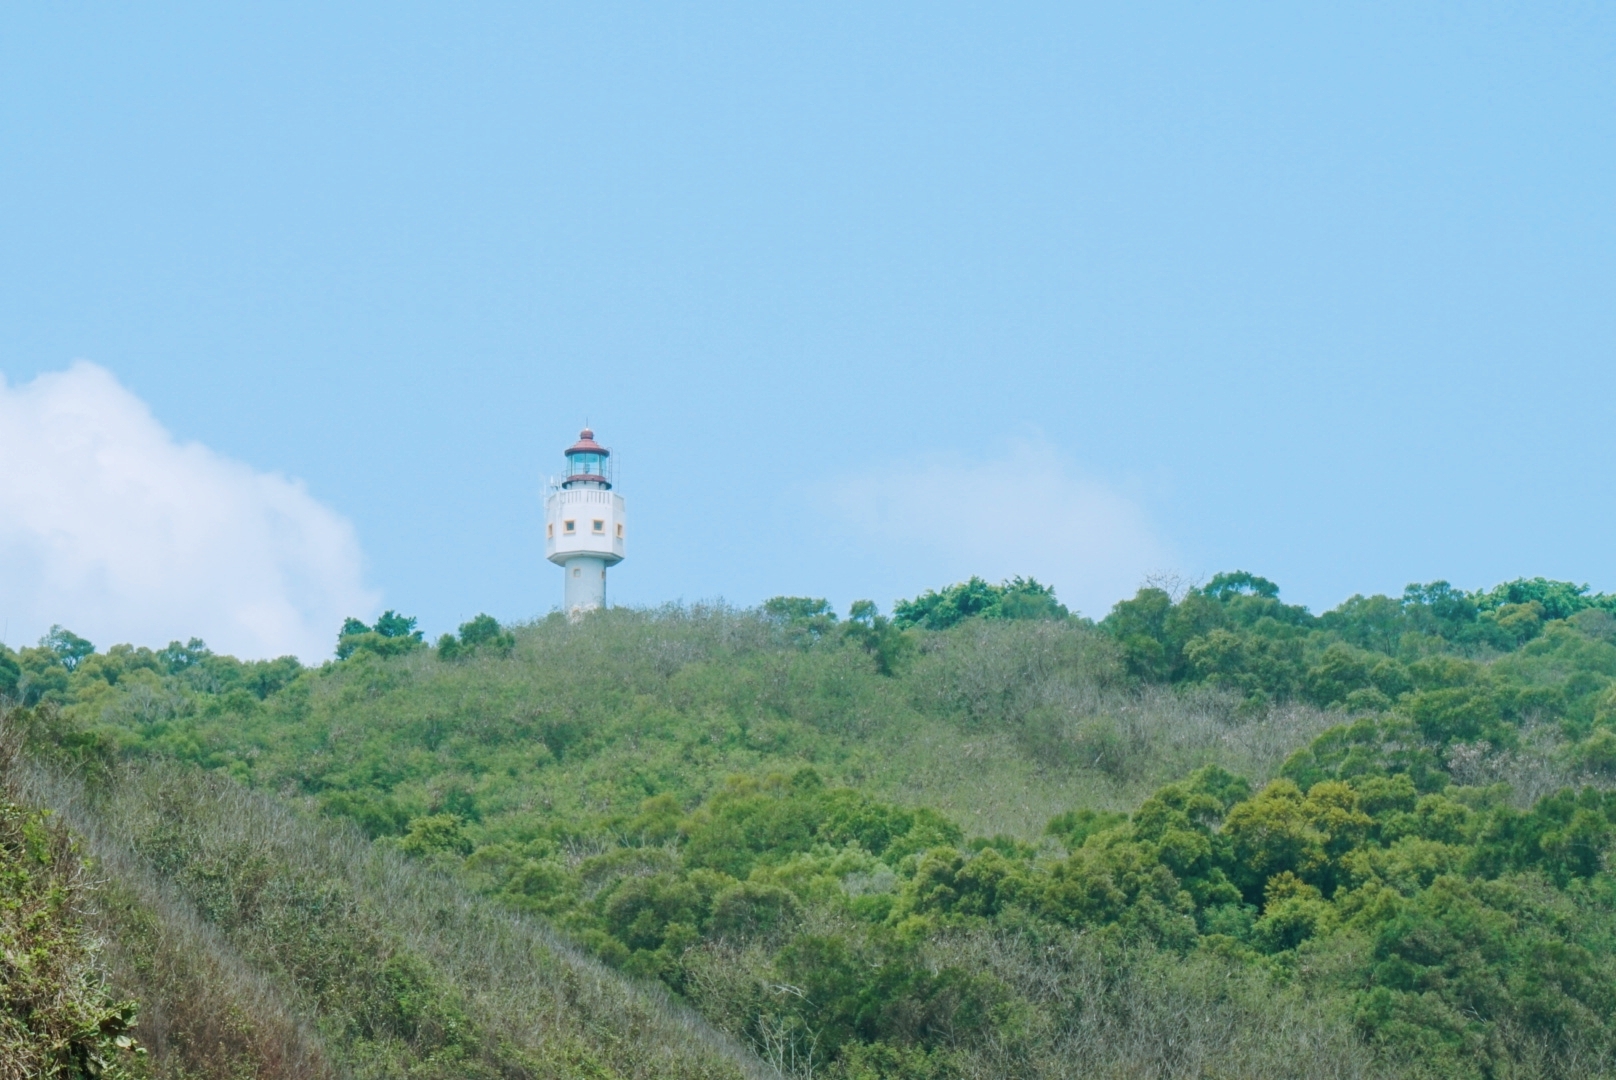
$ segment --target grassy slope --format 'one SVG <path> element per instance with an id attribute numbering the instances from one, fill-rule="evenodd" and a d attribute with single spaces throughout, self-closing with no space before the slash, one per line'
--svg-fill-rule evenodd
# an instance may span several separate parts
<path id="1" fill-rule="evenodd" d="M 93 878 L 81 852 L 67 831 L 37 810 L 27 807 L 15 783 L 16 744 L 11 732 L 0 722 L 0 1080 L 46 1077 L 78 1078 L 92 1076 L 118 1080 L 148 1075 L 143 1054 L 126 1035 L 134 1012 L 133 1003 L 118 1000 L 108 989 L 104 959 L 87 913 Z"/>
<path id="2" fill-rule="evenodd" d="M 494 907 L 432 871 L 371 847 L 347 829 L 317 826 L 270 798 L 185 766 L 121 767 L 97 778 L 91 794 L 78 782 L 31 768 L 18 770 L 16 786 L 29 803 L 50 807 L 81 836 L 105 877 L 93 915 L 97 929 L 115 944 L 106 957 L 116 986 L 144 1003 L 140 1029 L 160 1076 L 279 1078 L 544 1076 L 738 1078 L 756 1073 L 750 1058 L 657 988 L 636 988 L 514 913 Z"/>
<path id="3" fill-rule="evenodd" d="M 634 812 L 644 798 L 667 793 L 688 806 L 732 776 L 815 765 L 829 779 L 908 804 L 931 806 L 957 817 L 971 833 L 1036 838 L 1051 815 L 1079 806 L 1127 810 L 1153 789 L 1205 763 L 1219 764 L 1259 781 L 1273 774 L 1286 755 L 1333 721 L 1328 714 L 1300 705 L 1243 714 L 1228 694 L 1135 693 L 1122 687 L 1115 658 L 1102 636 L 1079 624 L 979 623 L 937 638 L 897 680 L 879 676 L 859 649 L 805 649 L 764 620 L 731 612 L 655 613 L 615 611 L 577 626 L 553 619 L 518 629 L 515 654 L 446 664 L 425 651 L 393 659 L 360 656 L 262 705 L 244 693 L 208 705 L 202 714 L 169 719 L 160 695 L 125 693 L 80 708 L 108 725 L 117 739 L 139 730 L 142 745 L 229 770 L 250 783 L 282 791 L 329 796 L 348 789 L 388 788 L 403 818 L 447 808 L 471 818 L 477 842 L 524 838 L 538 821 L 584 824 Z"/>
<path id="4" fill-rule="evenodd" d="M 79 783 L 32 768 L 17 778 L 27 801 L 51 806 L 85 838 L 106 877 L 93 925 L 115 943 L 107 958 L 118 988 L 144 1001 L 139 1031 L 152 1050 L 148 1071 L 160 1077 L 254 1078 L 401 1077 L 755 1077 L 780 1075 L 720 1036 L 653 986 L 636 988 L 560 943 L 543 929 L 473 897 L 442 877 L 357 841 L 349 831 L 316 827 L 275 801 L 194 769 L 158 763 L 123 767 L 97 781 L 93 797 Z M 1065 1077 L 1076 1061 L 1093 1077 L 1226 1076 L 1357 1078 L 1379 1074 L 1339 1008 L 1301 986 L 1281 988 L 1205 956 L 1190 961 L 1149 950 L 1115 952 L 1076 932 L 1029 940 L 979 932 L 936 943 L 924 962 L 988 970 L 1040 1005 L 1021 1041 L 1038 1044 L 1031 1054 L 991 1045 L 951 1062 L 951 1077 Z M 694 997 L 723 1021 L 725 1004 L 743 1012 L 758 991 L 744 950 L 714 953 Z"/>

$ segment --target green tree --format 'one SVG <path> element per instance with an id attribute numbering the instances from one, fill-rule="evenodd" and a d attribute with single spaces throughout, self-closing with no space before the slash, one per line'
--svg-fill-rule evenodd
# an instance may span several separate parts
<path id="1" fill-rule="evenodd" d="M 415 629 L 417 620 L 388 609 L 372 627 L 353 617 L 346 619 L 339 633 L 336 655 L 339 660 L 345 660 L 361 650 L 381 656 L 398 655 L 422 647 L 422 632 Z"/>
<path id="2" fill-rule="evenodd" d="M 96 652 L 91 642 L 58 625 L 53 625 L 50 630 L 40 641 L 40 645 L 54 653 L 64 668 L 71 672 L 82 660 Z"/>
<path id="3" fill-rule="evenodd" d="M 1183 652 L 1190 673 L 1201 681 L 1238 692 L 1249 700 L 1285 700 L 1299 690 L 1304 676 L 1302 638 L 1273 619 L 1265 619 L 1250 630 L 1215 629 L 1186 643 Z"/>
<path id="4" fill-rule="evenodd" d="M 0 697 L 13 699 L 17 696 L 18 684 L 22 674 L 22 670 L 14 652 L 0 643 Z"/>
<path id="5" fill-rule="evenodd" d="M 452 634 L 442 634 L 437 643 L 438 658 L 446 661 L 459 659 L 480 653 L 508 656 L 515 647 L 515 635 L 502 629 L 494 618 L 486 614 L 479 614 L 471 620 L 460 625 L 458 639 Z"/>
<path id="6" fill-rule="evenodd" d="M 386 638 L 410 638 L 418 642 L 422 639 L 422 632 L 416 629 L 417 618 L 404 616 L 390 609 L 379 617 L 374 627 L 375 632 Z"/>
<path id="7" fill-rule="evenodd" d="M 157 652 L 157 658 L 164 670 L 171 674 L 177 674 L 197 666 L 213 655 L 202 639 L 193 636 L 184 645 L 177 641 L 172 641 L 163 649 Z M 344 633 L 349 629 L 345 623 Z M 365 628 L 359 623 L 362 633 Z M 348 623 L 355 623 L 351 618 Z"/>
<path id="8" fill-rule="evenodd" d="M 418 817 L 410 821 L 407 832 L 400 843 L 400 849 L 411 855 L 428 855 L 442 853 L 463 856 L 470 854 L 474 847 L 462 830 L 463 820 L 456 814 L 435 814 Z"/>
<path id="9" fill-rule="evenodd" d="M 774 619 L 789 623 L 811 621 L 823 618 L 835 623 L 837 616 L 828 600 L 821 598 L 782 596 L 776 596 L 765 601 L 762 607 L 765 614 Z"/>
<path id="10" fill-rule="evenodd" d="M 1100 626 L 1116 638 L 1123 651 L 1126 664 L 1130 674 L 1144 681 L 1161 682 L 1170 679 L 1180 659 L 1181 643 L 1172 643 L 1168 630 L 1168 619 L 1173 614 L 1174 604 L 1170 595 L 1161 588 L 1148 587 L 1140 589 L 1132 599 L 1118 602 Z"/>
<path id="11" fill-rule="evenodd" d="M 914 649 L 913 639 L 899 624 L 881 615 L 873 601 L 859 599 L 850 608 L 849 619 L 842 627 L 845 637 L 857 644 L 874 658 L 878 673 L 887 676 L 895 676 L 901 663 Z"/>
<path id="12" fill-rule="evenodd" d="M 1566 619 L 1581 611 L 1591 609 L 1616 610 L 1616 596 L 1601 594 L 1590 594 L 1588 584 L 1579 585 L 1537 577 L 1532 579 L 1520 579 L 1499 585 L 1484 593 L 1477 594 L 1476 603 L 1480 610 L 1489 611 L 1529 604 L 1537 604 L 1542 618 L 1546 620 Z"/>
<path id="13" fill-rule="evenodd" d="M 981 578 L 974 576 L 967 581 L 950 586 L 940 591 L 931 590 L 912 600 L 900 600 L 894 606 L 893 621 L 901 627 L 917 627 L 930 630 L 946 630 L 968 618 L 1056 620 L 1067 618 L 1070 612 L 1057 600 L 1053 589 L 1038 582 L 1034 578 L 1017 576 L 998 585 L 989 584 Z"/>
<path id="14" fill-rule="evenodd" d="M 1212 599 L 1221 602 L 1244 596 L 1253 596 L 1265 599 L 1277 599 L 1280 589 L 1273 581 L 1244 571 L 1217 573 L 1200 591 Z"/>
<path id="15" fill-rule="evenodd" d="M 823 598 L 777 596 L 765 601 L 762 608 L 766 617 L 783 628 L 791 639 L 803 644 L 809 644 L 823 639 L 836 628 L 838 617 L 831 604 Z"/>
<path id="16" fill-rule="evenodd" d="M 1308 699 L 1322 707 L 1344 702 L 1355 692 L 1371 686 L 1374 667 L 1380 658 L 1367 651 L 1342 642 L 1331 643 L 1321 657 L 1307 669 L 1304 681 L 1305 692 Z"/>

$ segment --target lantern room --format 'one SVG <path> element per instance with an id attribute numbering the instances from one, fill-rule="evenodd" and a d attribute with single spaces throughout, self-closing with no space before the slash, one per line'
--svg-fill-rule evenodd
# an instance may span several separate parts
<path id="1" fill-rule="evenodd" d="M 578 441 L 565 451 L 567 470 L 561 487 L 592 486 L 608 489 L 612 487 L 610 465 L 610 450 L 595 441 L 593 431 L 586 427 L 580 433 Z"/>

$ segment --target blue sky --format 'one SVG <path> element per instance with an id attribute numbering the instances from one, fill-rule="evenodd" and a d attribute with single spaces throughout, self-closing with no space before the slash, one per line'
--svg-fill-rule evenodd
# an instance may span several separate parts
<path id="1" fill-rule="evenodd" d="M 1036 573 L 1095 616 L 1149 573 L 1252 569 L 1314 608 L 1436 577 L 1471 587 L 1538 573 L 1615 589 L 1616 470 L 1610 448 L 1616 303 L 1616 14 L 1598 4 L 1118 5 L 141 5 L 14 5 L 0 15 L 0 366 L 19 402 L 36 377 L 84 360 L 106 371 L 179 447 L 197 442 L 221 463 L 188 491 L 212 507 L 236 464 L 306 485 L 309 520 L 345 519 L 358 550 L 328 544 L 331 603 L 398 606 L 435 633 L 479 612 L 527 618 L 559 603 L 559 572 L 541 560 L 539 487 L 585 418 L 619 454 L 633 532 L 612 598 L 638 604 L 721 597 L 746 605 L 781 592 L 889 601 L 968 574 Z M 94 597 L 95 559 L 58 598 L 28 560 L 0 567 L 10 644 L 74 616 L 100 634 L 162 635 L 186 619 L 212 627 L 204 596 L 149 625 L 117 615 L 133 593 Z M 82 504 L 112 481 L 87 486 L 42 451 L 33 463 Z M 81 526 L 122 536 L 117 514 Z M 256 575 L 225 560 L 213 574 Z"/>

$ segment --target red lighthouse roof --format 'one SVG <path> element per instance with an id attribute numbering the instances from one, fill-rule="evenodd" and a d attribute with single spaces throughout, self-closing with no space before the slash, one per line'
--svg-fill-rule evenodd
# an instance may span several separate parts
<path id="1" fill-rule="evenodd" d="M 606 448 L 595 442 L 593 431 L 587 427 L 581 430 L 578 441 L 564 452 L 566 456 L 588 453 L 597 454 L 603 457 L 609 456 L 610 451 Z"/>

